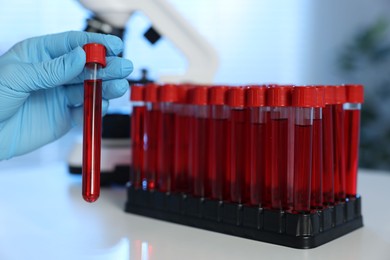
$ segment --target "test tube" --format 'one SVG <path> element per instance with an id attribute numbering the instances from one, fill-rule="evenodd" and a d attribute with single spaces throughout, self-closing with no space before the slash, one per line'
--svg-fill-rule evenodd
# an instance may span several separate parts
<path id="1" fill-rule="evenodd" d="M 312 148 L 312 163 L 311 186 L 311 209 L 321 209 L 323 206 L 323 124 L 322 111 L 324 104 L 324 88 L 321 86 L 313 86 L 310 88 L 315 88 L 316 92 L 316 96 L 312 97 L 315 99 L 313 105 L 313 125 Z"/>
<path id="2" fill-rule="evenodd" d="M 166 84 L 159 87 L 159 98 L 161 110 L 161 118 L 159 121 L 160 126 L 159 127 L 158 150 L 158 154 L 157 189 L 162 192 L 171 192 L 172 185 L 171 187 L 172 176 L 174 169 L 174 151 L 175 143 L 174 145 L 175 135 L 175 113 L 173 105 L 174 102 L 177 102 L 177 86 L 172 84 Z"/>
<path id="3" fill-rule="evenodd" d="M 188 163 L 189 159 L 189 148 L 190 126 L 191 114 L 192 112 L 191 107 L 189 104 L 189 91 L 193 86 L 185 84 L 183 85 L 179 85 L 177 89 L 178 94 L 178 98 L 177 103 L 173 104 L 175 113 L 175 138 L 174 145 L 175 143 L 174 154 L 175 152 L 174 169 L 172 183 L 173 190 L 176 192 L 188 192 L 189 186 L 189 179 L 188 181 L 189 169 Z"/>
<path id="4" fill-rule="evenodd" d="M 294 148 L 294 197 L 293 212 L 300 213 L 308 213 L 310 210 L 310 205 L 312 162 L 312 151 L 313 129 L 313 107 L 317 107 L 317 89 L 314 87 L 300 87 L 294 87 L 292 98 L 292 104 L 295 109 L 295 125 Z"/>
<path id="5" fill-rule="evenodd" d="M 86 54 L 85 76 L 84 85 L 84 106 L 83 137 L 83 150 L 82 173 L 82 195 L 85 201 L 90 202 L 95 202 L 98 198 L 100 194 L 100 166 L 101 144 L 102 112 L 102 86 L 101 69 L 106 66 L 106 50 L 104 46 L 96 43 L 92 43 L 82 46 Z"/>
<path id="6" fill-rule="evenodd" d="M 143 150 L 144 146 L 144 121 L 146 108 L 144 100 L 144 86 L 136 84 L 131 86 L 130 100 L 132 101 L 131 129 L 131 142 L 132 152 L 131 154 L 132 158 L 131 162 L 130 183 L 134 188 L 141 188 L 143 176 L 144 158 L 144 154 Z"/>
<path id="7" fill-rule="evenodd" d="M 145 176 L 142 182 L 142 188 L 145 190 L 149 190 L 153 191 L 156 186 L 157 174 L 158 152 L 158 144 L 159 122 L 161 114 L 160 107 L 158 101 L 158 85 L 154 83 L 149 83 L 145 85 L 144 94 L 144 98 L 146 106 L 145 116 L 144 121 L 144 137 L 143 135 L 144 146 L 143 150 L 144 154 L 144 160 L 143 171 Z"/>
<path id="8" fill-rule="evenodd" d="M 267 119 L 267 112 L 269 112 L 269 107 L 266 106 L 266 86 L 255 85 L 257 86 L 249 86 L 246 90 L 246 103 L 249 109 L 250 115 L 250 133 L 251 137 L 250 148 L 251 163 L 250 191 L 250 205 L 263 206 L 263 199 L 264 191 L 266 188 L 265 182 L 266 178 L 266 172 L 271 162 L 267 160 L 267 152 L 268 148 L 266 143 L 268 135 L 267 130 L 267 124 L 271 123 Z"/>
<path id="9" fill-rule="evenodd" d="M 356 197 L 357 191 L 357 177 L 358 165 L 359 147 L 360 125 L 360 117 L 361 105 L 364 100 L 364 90 L 362 85 L 346 85 L 346 102 L 343 107 L 345 115 L 345 147 L 346 169 L 346 193 L 347 197 L 352 198 Z"/>
<path id="10" fill-rule="evenodd" d="M 334 174 L 335 188 L 335 201 L 337 202 L 344 201 L 346 197 L 345 164 L 345 136 L 344 127 L 345 115 L 344 111 L 343 106 L 346 100 L 346 90 L 344 86 L 334 86 L 335 90 L 335 101 L 333 113 L 334 140 L 334 158 L 335 170 Z"/>
<path id="11" fill-rule="evenodd" d="M 209 89 L 210 118 L 209 133 L 210 138 L 209 149 L 209 171 L 208 182 L 211 183 L 211 198 L 218 200 L 230 200 L 230 144 L 230 129 L 228 125 L 229 113 L 229 109 L 226 104 L 225 98 L 228 87 L 222 86 L 214 86 Z"/>
<path id="12" fill-rule="evenodd" d="M 335 89 L 333 86 L 324 86 L 324 101 L 325 105 L 323 109 L 323 202 L 325 206 L 332 205 L 335 203 L 334 197 L 334 174 L 335 170 L 334 157 L 334 136 L 333 117 Z"/>
<path id="13" fill-rule="evenodd" d="M 267 93 L 268 102 L 271 108 L 271 208 L 276 209 L 291 210 L 293 203 L 293 193 L 294 171 L 293 165 L 294 155 L 294 148 L 293 144 L 294 138 L 294 112 L 291 106 L 291 94 L 293 87 L 291 86 L 285 85 L 283 86 L 271 86 Z"/>
<path id="14" fill-rule="evenodd" d="M 249 202 L 250 167 L 249 145 L 250 139 L 249 127 L 247 126 L 249 123 L 249 115 L 248 110 L 245 105 L 245 88 L 241 87 L 231 87 L 227 93 L 227 103 L 230 108 L 230 125 L 231 131 L 230 135 L 231 141 L 230 156 L 230 178 L 231 188 L 230 193 L 232 202 L 243 204 Z"/>
<path id="15" fill-rule="evenodd" d="M 207 182 L 209 157 L 209 141 L 208 137 L 209 129 L 209 117 L 208 94 L 208 87 L 204 86 L 195 86 L 191 92 L 192 97 L 191 99 L 191 103 L 194 107 L 194 114 L 191 128 L 193 132 L 190 148 L 189 165 L 189 174 L 193 179 L 193 189 L 192 191 L 194 196 L 202 197 L 206 197 L 210 196 L 211 190 L 211 184 Z"/>

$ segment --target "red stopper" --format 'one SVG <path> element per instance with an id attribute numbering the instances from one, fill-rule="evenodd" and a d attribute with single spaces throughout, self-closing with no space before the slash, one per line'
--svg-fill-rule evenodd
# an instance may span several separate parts
<path id="1" fill-rule="evenodd" d="M 346 87 L 344 86 L 334 86 L 335 90 L 335 94 L 334 103 L 337 104 L 342 104 L 346 103 Z"/>
<path id="2" fill-rule="evenodd" d="M 158 100 L 158 85 L 154 83 L 148 83 L 145 85 L 144 94 L 144 100 L 147 102 L 157 102 Z"/>
<path id="3" fill-rule="evenodd" d="M 266 104 L 266 88 L 265 86 L 255 85 L 253 86 L 249 86 L 246 90 L 246 103 L 248 107 L 256 107 L 265 106 Z"/>
<path id="4" fill-rule="evenodd" d="M 192 91 L 192 96 L 191 103 L 195 105 L 207 105 L 208 103 L 208 87 L 202 86 L 196 86 Z"/>
<path id="5" fill-rule="evenodd" d="M 136 85 L 132 85 L 131 88 L 130 100 L 133 101 L 144 101 L 144 87 L 143 85 L 135 84 Z"/>
<path id="6" fill-rule="evenodd" d="M 228 87 L 222 86 L 214 86 L 209 89 L 209 104 L 214 105 L 224 105 L 226 104 L 225 99 L 226 93 L 228 89 Z"/>
<path id="7" fill-rule="evenodd" d="M 323 89 L 312 86 L 295 86 L 292 92 L 292 106 L 299 107 L 322 107 L 323 105 Z"/>
<path id="8" fill-rule="evenodd" d="M 335 104 L 335 87 L 333 86 L 324 86 L 324 101 L 325 105 L 330 105 Z"/>
<path id="9" fill-rule="evenodd" d="M 293 89 L 293 86 L 289 85 L 284 85 L 286 86 L 271 86 L 271 87 L 267 89 L 267 98 L 268 106 L 274 106 L 278 107 L 291 106 L 291 93 Z"/>
<path id="10" fill-rule="evenodd" d="M 245 105 L 245 89 L 241 87 L 232 87 L 228 89 L 227 94 L 227 104 L 232 107 L 244 107 Z"/>
<path id="11" fill-rule="evenodd" d="M 178 101 L 178 97 L 177 86 L 176 86 L 172 84 L 166 84 L 159 87 L 158 100 L 161 102 L 176 102 Z"/>
<path id="12" fill-rule="evenodd" d="M 350 85 L 345 85 L 346 91 L 346 102 L 351 103 L 363 103 L 364 101 L 364 87 L 361 85 L 356 85 L 348 84 Z"/>
<path id="13" fill-rule="evenodd" d="M 101 64 L 104 68 L 106 65 L 106 50 L 105 46 L 100 44 L 94 43 L 84 44 L 83 48 L 86 54 L 86 63 L 96 63 Z"/>

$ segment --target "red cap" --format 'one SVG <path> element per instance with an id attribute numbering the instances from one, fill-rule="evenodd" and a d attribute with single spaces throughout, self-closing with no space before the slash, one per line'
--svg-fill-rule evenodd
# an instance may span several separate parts
<path id="1" fill-rule="evenodd" d="M 267 89 L 267 98 L 268 106 L 274 106 L 278 107 L 291 106 L 291 93 L 293 89 L 293 86 L 289 85 L 279 85 L 277 86 L 271 86 L 271 87 Z"/>
<path id="2" fill-rule="evenodd" d="M 136 85 L 131 85 L 131 89 L 130 100 L 133 101 L 144 101 L 144 87 L 143 85 L 135 84 Z"/>
<path id="3" fill-rule="evenodd" d="M 157 102 L 158 100 L 158 85 L 154 83 L 148 83 L 145 85 L 144 94 L 144 100 L 147 102 Z"/>
<path id="4" fill-rule="evenodd" d="M 324 101 L 325 105 L 328 105 L 335 104 L 335 87 L 333 86 L 323 86 L 324 92 Z"/>
<path id="5" fill-rule="evenodd" d="M 197 86 L 192 90 L 191 94 L 192 96 L 191 100 L 191 104 L 198 105 L 207 105 L 208 103 L 208 87 L 204 86 Z"/>
<path id="6" fill-rule="evenodd" d="M 84 44 L 83 48 L 86 53 L 86 63 L 98 63 L 102 65 L 104 68 L 106 65 L 106 50 L 105 46 L 100 44 L 94 43 Z"/>
<path id="7" fill-rule="evenodd" d="M 351 103 L 363 103 L 364 101 L 364 87 L 361 85 L 357 85 L 347 84 L 349 85 L 345 85 L 346 91 L 346 102 Z"/>
<path id="8" fill-rule="evenodd" d="M 228 89 L 227 94 L 227 104 L 232 107 L 244 107 L 245 105 L 245 89 L 242 87 L 232 87 Z"/>
<path id="9" fill-rule="evenodd" d="M 323 89 L 312 86 L 297 86 L 293 88 L 292 95 L 292 106 L 299 107 L 322 107 L 323 105 Z"/>
<path id="10" fill-rule="evenodd" d="M 225 99 L 226 93 L 228 89 L 228 87 L 224 86 L 214 86 L 209 89 L 209 104 L 214 105 L 224 105 L 226 104 Z"/>
<path id="11" fill-rule="evenodd" d="M 252 107 L 256 107 L 265 106 L 266 104 L 266 88 L 265 86 L 255 85 L 253 86 L 249 86 L 246 90 L 246 102 L 247 106 Z"/>
<path id="12" fill-rule="evenodd" d="M 159 101 L 162 102 L 177 102 L 178 99 L 177 86 L 172 84 L 166 84 L 159 87 L 158 98 Z"/>
<path id="13" fill-rule="evenodd" d="M 335 94 L 334 103 L 337 104 L 341 104 L 346 103 L 346 90 L 345 86 L 338 85 L 340 86 L 334 86 L 335 90 Z"/>
<path id="14" fill-rule="evenodd" d="M 177 86 L 177 94 L 178 96 L 177 103 L 184 104 L 189 104 L 191 100 L 190 99 L 190 91 L 193 87 L 192 85 L 186 84 L 182 84 Z"/>

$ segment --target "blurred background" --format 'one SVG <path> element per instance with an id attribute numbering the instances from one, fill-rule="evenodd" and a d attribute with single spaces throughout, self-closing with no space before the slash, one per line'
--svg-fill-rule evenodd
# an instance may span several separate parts
<path id="1" fill-rule="evenodd" d="M 321 1 L 299 0 L 295 1 L 279 0 L 275 1 L 257 0 L 168 0 L 173 6 L 217 52 L 220 62 L 214 83 L 239 84 L 264 83 L 297 84 L 327 84 L 360 83 L 365 85 L 366 100 L 363 109 L 361 137 L 360 166 L 366 168 L 377 168 L 390 170 L 390 113 L 388 108 L 390 104 L 390 0 L 349 0 L 341 1 L 333 0 Z M 38 0 L 32 1 L 24 0 L 0 1 L 1 7 L 0 55 L 5 52 L 18 41 L 34 36 L 71 30 L 84 30 L 91 13 L 75 0 Z M 131 77 L 141 77 L 141 69 L 147 68 L 150 79 L 156 79 L 167 73 L 181 73 L 186 67 L 186 60 L 183 54 L 164 36 L 153 46 L 142 36 L 152 23 L 142 12 L 136 12 L 126 24 L 124 57 L 133 61 L 135 70 Z M 1 169 L 17 163 L 43 164 L 55 160 L 66 160 L 73 142 L 81 133 L 81 128 L 76 128 L 59 140 L 32 153 L 1 162 Z M 123 97 L 111 102 L 111 107 L 129 107 L 129 92 Z"/>

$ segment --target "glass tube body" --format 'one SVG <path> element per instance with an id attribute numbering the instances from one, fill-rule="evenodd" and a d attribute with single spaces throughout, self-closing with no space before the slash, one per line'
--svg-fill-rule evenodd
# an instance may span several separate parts
<path id="1" fill-rule="evenodd" d="M 97 63 L 87 63 L 85 69 L 84 92 L 84 103 L 83 140 L 83 150 L 82 173 L 82 194 L 85 201 L 89 202 L 93 202 L 97 200 L 100 194 L 100 167 L 101 145 L 102 112 L 102 80 L 100 74 L 102 66 Z"/>
<path id="2" fill-rule="evenodd" d="M 322 184 L 323 178 L 323 137 L 322 130 L 323 132 L 322 112 L 322 108 L 313 108 L 313 125 L 312 148 L 312 164 L 311 187 L 311 209 L 317 209 L 322 208 L 323 204 L 323 182 Z"/>
<path id="3" fill-rule="evenodd" d="M 344 126 L 345 116 L 343 107 L 342 103 L 334 105 L 333 116 L 334 141 L 334 165 L 335 163 L 334 172 L 334 183 L 335 201 L 337 202 L 345 200 L 346 196 L 345 166 L 345 141 L 344 137 L 345 133 Z"/>
<path id="4" fill-rule="evenodd" d="M 334 157 L 334 130 L 333 123 L 334 105 L 326 105 L 323 109 L 323 201 L 324 205 L 333 205 L 335 201 L 334 198 L 334 174 L 335 170 Z"/>
<path id="5" fill-rule="evenodd" d="M 352 198 L 356 196 L 357 192 L 357 177 L 358 167 L 359 147 L 360 127 L 361 105 L 360 103 L 347 103 L 343 105 L 345 116 L 345 131 L 344 136 L 345 140 L 346 176 L 346 195 Z"/>

